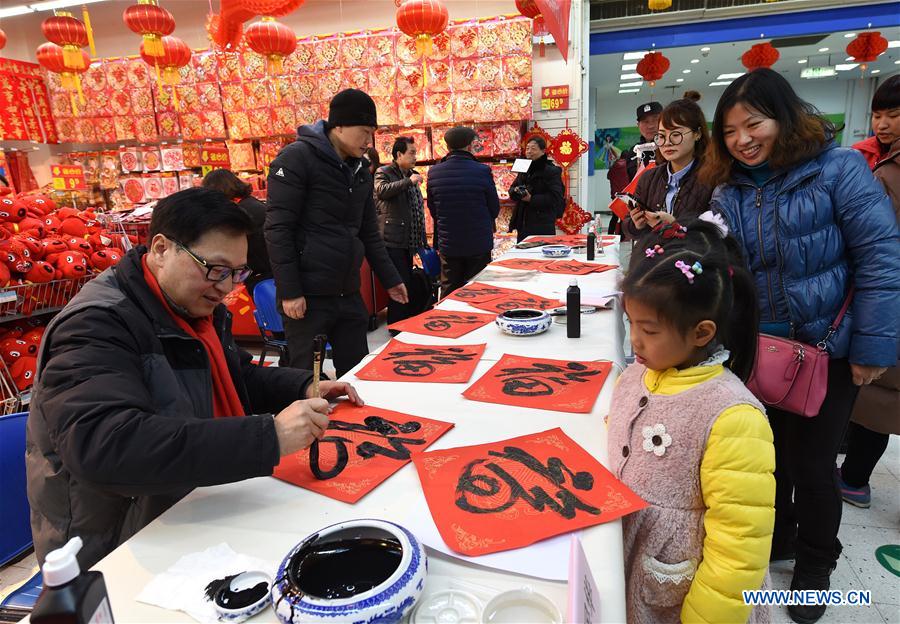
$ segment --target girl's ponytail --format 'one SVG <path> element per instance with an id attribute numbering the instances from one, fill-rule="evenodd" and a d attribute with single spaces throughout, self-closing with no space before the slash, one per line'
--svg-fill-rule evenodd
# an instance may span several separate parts
<path id="1" fill-rule="evenodd" d="M 728 338 L 727 342 L 731 355 L 728 366 L 737 377 L 746 382 L 753 370 L 757 354 L 759 313 L 755 285 L 751 275 L 741 262 L 730 266 L 733 302 L 729 325 L 727 329 Z"/>

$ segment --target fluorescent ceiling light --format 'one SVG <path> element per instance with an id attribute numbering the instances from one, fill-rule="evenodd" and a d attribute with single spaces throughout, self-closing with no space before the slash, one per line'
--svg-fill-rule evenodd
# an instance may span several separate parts
<path id="1" fill-rule="evenodd" d="M 623 72 L 627 72 L 636 70 L 637 64 L 635 63 L 631 63 L 633 64 L 623 64 L 621 69 Z"/>
<path id="2" fill-rule="evenodd" d="M 709 83 L 709 86 L 726 86 L 731 84 L 731 81 L 716 81 Z"/>
<path id="3" fill-rule="evenodd" d="M 689 62 L 692 64 L 696 64 L 700 63 L 700 60 L 698 59 L 693 59 Z"/>
<path id="4" fill-rule="evenodd" d="M 621 83 L 620 88 L 638 87 L 642 86 L 643 82 L 641 81 L 638 81 L 634 82 Z"/>
<path id="5" fill-rule="evenodd" d="M 699 49 L 701 50 L 699 51 L 704 52 L 708 52 L 712 49 L 709 47 L 703 47 Z"/>
<path id="6" fill-rule="evenodd" d="M 75 6 L 79 6 L 83 4 L 88 4 L 102 1 L 104 0 L 52 0 L 47 2 L 33 3 L 28 5 L 33 11 L 46 11 L 60 9 Z"/>
<path id="7" fill-rule="evenodd" d="M 683 78 L 680 78 L 676 79 L 677 84 L 678 83 L 680 83 L 684 82 L 684 80 Z"/>
<path id="8" fill-rule="evenodd" d="M 620 94 L 624 94 L 637 93 L 641 90 L 639 89 L 621 89 L 617 92 Z"/>
<path id="9" fill-rule="evenodd" d="M 619 79 L 623 81 L 627 80 L 642 79 L 642 75 L 635 73 L 629 73 L 627 74 L 622 74 Z"/>
<path id="10" fill-rule="evenodd" d="M 851 38 L 856 36 L 856 33 L 855 33 L 849 32 L 851 33 L 847 33 L 843 36 L 846 38 Z"/>
<path id="11" fill-rule="evenodd" d="M 830 51 L 828 47 L 818 48 L 818 52 L 822 53 Z"/>
<path id="12" fill-rule="evenodd" d="M 798 64 L 805 64 L 809 61 L 806 59 L 800 59 L 799 61 L 798 59 Z"/>
<path id="13" fill-rule="evenodd" d="M 637 52 L 631 52 L 623 54 L 623 60 L 625 61 L 640 60 L 649 52 L 645 51 L 641 51 Z"/>
<path id="14" fill-rule="evenodd" d="M 894 40 L 888 42 L 888 48 L 896 48 L 900 47 L 900 40 Z"/>
<path id="15" fill-rule="evenodd" d="M 875 74 L 880 73 L 881 70 L 879 69 L 875 69 L 870 72 L 870 74 Z"/>
<path id="16" fill-rule="evenodd" d="M 837 64 L 834 68 L 838 71 L 848 71 L 858 67 L 858 63 L 850 63 L 848 64 Z"/>
<path id="17" fill-rule="evenodd" d="M 688 74 L 691 73 L 691 70 L 689 69 L 686 69 L 682 70 L 683 75 L 684 74 Z"/>
<path id="18" fill-rule="evenodd" d="M 0 9 L 0 18 L 10 17 L 25 14 L 33 11 L 26 5 L 18 5 L 7 8 Z"/>
<path id="19" fill-rule="evenodd" d="M 744 75 L 744 71 L 739 73 L 734 73 L 720 74 L 717 78 L 717 80 L 732 80 Z"/>

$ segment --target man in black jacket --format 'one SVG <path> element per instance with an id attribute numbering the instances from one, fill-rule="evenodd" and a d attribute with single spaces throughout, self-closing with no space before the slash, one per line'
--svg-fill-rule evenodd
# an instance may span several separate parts
<path id="1" fill-rule="evenodd" d="M 636 155 L 635 146 L 652 142 L 658 130 L 660 115 L 663 109 L 659 102 L 651 101 L 637 107 L 636 114 L 640 138 L 638 143 L 623 152 L 607 173 L 607 177 L 610 183 L 611 199 L 615 198 L 616 194 L 621 193 L 635 177 L 641 159 L 643 166 L 647 166 L 654 157 L 654 151 L 644 151 L 639 159 Z M 619 219 L 614 213 L 609 224 L 609 233 L 613 234 Z M 623 167 L 627 176 L 621 175 Z"/>
<path id="2" fill-rule="evenodd" d="M 87 284 L 49 325 L 40 349 L 34 394 L 27 424 L 26 461 L 32 529 L 38 561 L 77 534 L 85 543 L 77 559 L 86 570 L 193 489 L 271 474 L 281 457 L 306 447 L 323 435 L 328 423 L 328 400 L 347 393 L 356 404 L 360 399 L 349 384 L 329 381 L 320 383 L 320 398 L 311 396 L 309 371 L 253 366 L 250 355 L 237 347 L 232 337 L 230 315 L 221 300 L 251 272 L 247 264 L 247 236 L 253 225 L 246 213 L 216 190 L 196 188 L 175 193 L 159 202 L 151 218 L 149 247 L 132 248 L 118 264 Z"/>
<path id="3" fill-rule="evenodd" d="M 441 162 L 430 169 L 427 184 L 428 207 L 435 224 L 435 238 L 441 261 L 441 296 L 445 297 L 481 271 L 491 260 L 495 222 L 499 212 L 499 199 L 490 169 L 487 165 L 477 162 L 472 152 L 477 136 L 473 128 L 458 126 L 449 130 L 444 137 L 450 152 Z"/>
<path id="4" fill-rule="evenodd" d="M 415 287 L 412 281 L 413 257 L 419 249 L 426 246 L 424 203 L 419 186 L 423 179 L 413 168 L 416 162 L 417 152 L 413 139 L 408 137 L 398 137 L 392 147 L 392 164 L 381 167 L 375 172 L 375 200 L 379 225 L 389 256 L 407 288 L 408 295 L 412 295 Z M 389 324 L 405 319 L 422 310 L 410 310 L 413 303 L 421 304 L 423 300 L 411 296 L 412 302 L 405 304 L 389 300 L 387 318 Z"/>
<path id="5" fill-rule="evenodd" d="M 565 207 L 564 187 L 562 181 L 562 170 L 549 160 L 546 154 L 546 143 L 542 137 L 535 137 L 526 142 L 525 157 L 532 161 L 527 172 L 519 173 L 509 191 L 511 198 L 517 202 L 509 224 L 509 231 L 517 230 L 517 242 L 521 242 L 524 238 L 534 235 L 554 235 L 556 231 L 555 221 L 563 216 Z"/>
<path id="6" fill-rule="evenodd" d="M 337 94 L 330 103 L 329 120 L 298 128 L 298 140 L 283 149 L 272 163 L 268 177 L 265 235 L 279 300 L 282 307 L 291 366 L 308 369 L 312 364 L 314 336 L 326 334 L 331 344 L 337 373 L 340 377 L 355 366 L 368 352 L 366 333 L 369 316 L 360 294 L 360 269 L 364 256 L 394 301 L 407 303 L 406 288 L 388 256 L 378 228 L 373 197 L 373 179 L 364 157 L 377 125 L 375 102 L 361 90 L 347 89 Z"/>

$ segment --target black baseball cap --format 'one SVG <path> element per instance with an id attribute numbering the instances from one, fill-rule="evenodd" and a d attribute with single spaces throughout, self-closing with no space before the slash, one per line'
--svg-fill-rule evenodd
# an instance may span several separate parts
<path id="1" fill-rule="evenodd" d="M 658 102 L 652 101 L 639 106 L 636 111 L 638 121 L 641 121 L 646 115 L 660 114 L 663 109 L 662 105 Z"/>

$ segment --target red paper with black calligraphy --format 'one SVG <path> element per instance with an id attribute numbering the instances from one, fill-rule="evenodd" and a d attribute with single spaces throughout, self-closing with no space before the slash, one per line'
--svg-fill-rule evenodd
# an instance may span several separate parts
<path id="1" fill-rule="evenodd" d="M 458 338 L 491 323 L 496 319 L 496 315 L 492 314 L 433 309 L 418 315 L 389 325 L 389 329 L 431 336 L 451 338 Z"/>
<path id="2" fill-rule="evenodd" d="M 338 405 L 331 414 L 325 436 L 310 448 L 282 458 L 273 475 L 282 480 L 347 503 L 355 503 L 379 485 L 452 428 L 454 424 L 368 406 L 357 407 L 345 402 Z"/>
<path id="3" fill-rule="evenodd" d="M 474 282 L 452 292 L 447 298 L 470 304 L 485 303 L 520 292 L 520 291 L 513 289 L 485 284 L 477 282 Z"/>
<path id="4" fill-rule="evenodd" d="M 597 272 L 602 272 L 611 268 L 615 268 L 614 266 L 591 264 L 582 262 L 575 260 L 561 260 L 546 263 L 539 271 L 551 274 L 576 275 L 585 275 Z"/>
<path id="5" fill-rule="evenodd" d="M 505 295 L 501 298 L 485 302 L 475 302 L 471 303 L 474 307 L 499 314 L 506 311 L 516 309 L 533 309 L 544 310 L 561 306 L 563 303 L 555 299 L 549 299 L 523 291 L 513 291 L 513 293 Z"/>
<path id="6" fill-rule="evenodd" d="M 522 258 L 509 258 L 492 262 L 490 266 L 497 266 L 511 269 L 522 270 L 541 270 L 544 266 L 548 264 L 548 260 L 541 260 Z"/>
<path id="7" fill-rule="evenodd" d="M 391 340 L 385 348 L 370 362 L 355 374 L 358 379 L 373 381 L 443 383 L 464 383 L 468 382 L 484 352 L 487 344 L 467 345 L 420 345 Z"/>
<path id="8" fill-rule="evenodd" d="M 590 413 L 612 367 L 611 362 L 605 361 L 592 362 L 534 358 L 507 354 L 464 392 L 463 396 L 471 400 L 514 406 L 577 413 Z"/>
<path id="9" fill-rule="evenodd" d="M 431 514 L 445 543 L 455 551 L 468 556 L 476 556 L 520 548 L 557 535 L 611 521 L 646 507 L 647 503 L 616 478 L 598 461 L 559 428 L 486 444 L 416 454 L 413 458 Z"/>

